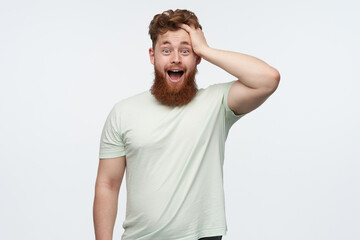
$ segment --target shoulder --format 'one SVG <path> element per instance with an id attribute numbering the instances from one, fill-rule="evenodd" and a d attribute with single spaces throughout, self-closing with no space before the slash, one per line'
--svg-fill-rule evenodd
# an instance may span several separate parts
<path id="1" fill-rule="evenodd" d="M 218 83 L 208 86 L 210 87 L 218 89 L 224 89 L 230 87 L 236 80 L 233 81 L 220 83 Z"/>
<path id="2" fill-rule="evenodd" d="M 231 86 L 235 81 L 236 80 L 229 82 L 219 83 L 213 84 L 209 86 L 204 90 L 212 94 L 217 93 L 223 95 L 227 95 L 228 92 Z"/>
<path id="3" fill-rule="evenodd" d="M 225 98 L 226 97 L 231 86 L 233 82 L 232 80 L 232 82 L 218 83 L 210 85 L 207 87 L 199 89 L 197 96 L 194 100 L 194 105 L 199 104 L 214 105 L 223 103 Z"/>
<path id="4" fill-rule="evenodd" d="M 147 102 L 151 99 L 150 96 L 151 95 L 149 91 L 145 91 L 140 93 L 139 93 L 130 97 L 128 97 L 119 101 L 115 103 L 113 109 L 117 111 L 124 110 L 128 108 L 131 108 L 136 107 L 139 105 L 143 105 L 145 101 L 146 102 Z"/>

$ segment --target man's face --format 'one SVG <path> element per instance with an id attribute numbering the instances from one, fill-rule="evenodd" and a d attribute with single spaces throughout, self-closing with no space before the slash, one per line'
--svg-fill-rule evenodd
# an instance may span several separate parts
<path id="1" fill-rule="evenodd" d="M 151 48 L 149 51 L 151 63 L 154 65 L 155 75 L 154 85 L 152 87 L 152 92 L 157 99 L 166 105 L 173 106 L 179 106 L 187 104 L 195 96 L 197 89 L 195 81 L 195 75 L 197 70 L 196 66 L 200 63 L 201 58 L 196 55 L 193 51 L 189 34 L 184 29 L 180 29 L 176 31 L 169 31 L 162 35 L 159 35 L 154 49 Z"/>

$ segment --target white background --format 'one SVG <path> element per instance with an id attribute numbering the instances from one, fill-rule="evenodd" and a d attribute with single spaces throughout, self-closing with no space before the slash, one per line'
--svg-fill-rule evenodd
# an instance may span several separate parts
<path id="1" fill-rule="evenodd" d="M 210 47 L 241 52 L 261 58 L 281 72 L 281 81 L 278 89 L 260 108 L 249 114 L 234 125 L 228 137 L 224 173 L 228 230 L 224 240 L 303 239 L 311 240 L 360 239 L 360 162 L 359 144 L 360 140 L 359 88 L 360 58 L 359 4 L 355 1 L 287 1 L 283 0 L 265 1 L 161 1 L 89 1 L 73 0 L 49 1 L 1 0 L 0 7 L 0 189 L 0 238 L 10 240 L 16 239 L 53 240 L 76 239 L 93 239 L 92 208 L 97 167 L 99 139 L 104 122 L 112 106 L 121 99 L 149 89 L 153 80 L 153 66 L 149 63 L 148 52 L 151 42 L 147 32 L 149 23 L 154 15 L 168 9 L 187 8 L 197 13 Z M 230 81 L 235 79 L 220 69 L 204 61 L 200 64 L 197 79 L 199 87 L 206 87 L 211 84 Z M 125 186 L 124 181 L 120 193 L 118 220 L 115 227 L 114 239 L 120 239 L 125 211 Z"/>

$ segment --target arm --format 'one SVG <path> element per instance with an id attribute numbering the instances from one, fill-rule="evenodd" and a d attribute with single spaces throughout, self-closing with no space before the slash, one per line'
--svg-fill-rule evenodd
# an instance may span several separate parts
<path id="1" fill-rule="evenodd" d="M 228 106 L 237 114 L 241 114 L 250 112 L 262 104 L 276 89 L 279 83 L 280 75 L 278 71 L 261 60 L 245 54 L 215 49 L 209 47 L 202 31 L 200 28 L 196 29 L 184 24 L 178 25 L 189 33 L 191 40 L 193 49 L 196 54 L 202 58 L 219 67 L 226 71 L 238 79 L 231 87 L 228 96 Z"/>
<path id="2" fill-rule="evenodd" d="M 112 239 L 114 224 L 116 219 L 118 202 L 118 198 L 119 192 L 123 177 L 126 165 L 126 160 L 125 155 L 121 157 L 108 159 L 100 159 L 99 164 L 98 173 L 95 188 L 95 195 L 93 209 L 93 216 L 96 240 L 110 240 Z"/>

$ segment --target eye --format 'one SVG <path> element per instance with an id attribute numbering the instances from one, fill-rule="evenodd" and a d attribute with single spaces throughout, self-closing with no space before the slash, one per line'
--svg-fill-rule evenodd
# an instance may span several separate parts
<path id="1" fill-rule="evenodd" d="M 163 53 L 165 54 L 169 54 L 170 52 L 170 50 L 168 49 L 163 49 Z"/>
<path id="2" fill-rule="evenodd" d="M 180 52 L 183 54 L 189 54 L 191 52 L 187 49 L 184 49 Z"/>

